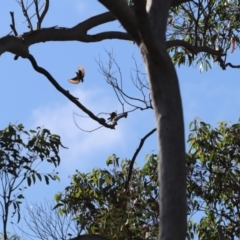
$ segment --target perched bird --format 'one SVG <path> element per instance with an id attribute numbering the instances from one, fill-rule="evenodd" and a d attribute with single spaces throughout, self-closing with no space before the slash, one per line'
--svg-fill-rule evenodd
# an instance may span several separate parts
<path id="1" fill-rule="evenodd" d="M 78 67 L 78 72 L 76 72 L 76 76 L 74 78 L 70 79 L 69 78 L 69 82 L 73 84 L 77 84 L 84 81 L 85 72 L 83 67 Z"/>
<path id="2" fill-rule="evenodd" d="M 109 116 L 108 120 L 113 121 L 114 119 L 117 115 L 117 113 L 116 112 L 112 112 L 111 114 L 110 112 L 110 118 Z"/>

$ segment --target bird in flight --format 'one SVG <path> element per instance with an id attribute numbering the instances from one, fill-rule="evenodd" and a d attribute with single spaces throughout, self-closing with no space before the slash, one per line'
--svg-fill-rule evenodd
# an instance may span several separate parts
<path id="1" fill-rule="evenodd" d="M 80 66 L 79 68 L 78 66 L 78 72 L 76 72 L 76 76 L 70 79 L 69 78 L 69 82 L 73 84 L 77 84 L 84 81 L 84 79 L 83 79 L 85 75 L 85 73 L 84 68 Z"/>

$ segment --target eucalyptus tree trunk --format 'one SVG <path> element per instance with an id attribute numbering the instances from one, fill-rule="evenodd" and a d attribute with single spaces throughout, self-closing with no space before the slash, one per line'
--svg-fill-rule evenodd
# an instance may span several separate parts
<path id="1" fill-rule="evenodd" d="M 147 12 L 149 17 L 152 34 L 152 39 L 149 39 L 149 47 L 147 43 L 140 46 L 141 51 L 148 74 L 155 115 L 157 129 L 157 133 L 159 145 L 159 165 L 160 199 L 160 240 L 175 240 L 186 239 L 186 201 L 185 152 L 184 129 L 182 105 L 178 79 L 174 66 L 167 52 L 165 41 L 166 25 L 168 17 L 168 11 L 170 7 L 170 1 L 147 0 Z M 152 46 L 157 49 L 151 50 Z"/>
<path id="2" fill-rule="evenodd" d="M 147 0 L 147 7 L 145 17 L 141 5 L 135 1 L 136 9 L 136 15 L 138 22 L 138 30 L 140 33 L 141 39 L 138 44 L 147 70 L 153 103 L 154 108 L 159 146 L 159 171 L 160 193 L 160 229 L 159 240 L 184 240 L 186 237 L 186 193 L 185 160 L 184 125 L 181 98 L 177 75 L 174 67 L 169 55 L 168 56 L 165 40 L 165 35 L 169 9 L 171 5 L 171 1 L 161 0 Z"/>

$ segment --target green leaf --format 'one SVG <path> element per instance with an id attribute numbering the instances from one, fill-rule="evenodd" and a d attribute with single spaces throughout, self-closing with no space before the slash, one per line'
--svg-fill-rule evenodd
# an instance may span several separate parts
<path id="1" fill-rule="evenodd" d="M 31 178 L 29 176 L 27 179 L 28 186 L 32 185 L 31 184 Z"/>
<path id="2" fill-rule="evenodd" d="M 45 181 L 48 186 L 49 184 L 49 177 L 45 175 L 44 174 Z"/>

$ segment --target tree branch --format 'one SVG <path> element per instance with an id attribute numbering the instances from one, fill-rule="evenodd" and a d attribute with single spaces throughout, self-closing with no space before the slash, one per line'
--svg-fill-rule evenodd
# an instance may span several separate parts
<path id="1" fill-rule="evenodd" d="M 28 26 L 31 31 L 33 31 L 33 29 L 31 21 L 29 16 L 27 10 L 28 7 L 25 7 L 24 2 L 23 0 L 20 0 L 19 3 L 22 9 L 23 14 L 26 19 L 28 23 Z"/>
<path id="2" fill-rule="evenodd" d="M 38 29 L 42 28 L 39 26 L 42 24 L 39 24 L 39 20 L 40 18 L 38 5 L 38 3 L 39 5 L 38 0 L 34 0 L 35 8 L 35 10 L 38 22 L 37 23 L 37 29 Z"/>
<path id="3" fill-rule="evenodd" d="M 10 35 L 0 38 L 0 55 L 5 52 L 10 52 L 17 55 L 22 56 L 23 58 L 27 57 L 29 53 L 28 48 L 24 41 L 21 37 L 9 36 Z"/>
<path id="4" fill-rule="evenodd" d="M 37 29 L 40 29 L 41 27 L 42 22 L 48 11 L 49 7 L 49 0 L 45 0 L 45 4 L 44 9 L 38 20 L 37 27 Z"/>
<path id="5" fill-rule="evenodd" d="M 193 54 L 197 54 L 201 52 L 205 52 L 210 54 L 220 56 L 224 56 L 225 54 L 220 52 L 220 51 L 210 48 L 206 46 L 202 46 L 196 47 L 189 43 L 183 40 L 170 40 L 172 41 L 167 41 L 166 44 L 167 48 L 176 47 L 183 47 L 187 49 L 187 50 Z"/>
<path id="6" fill-rule="evenodd" d="M 131 182 L 132 171 L 134 164 L 135 161 L 137 156 L 141 149 L 146 139 L 156 131 L 156 128 L 152 130 L 142 138 L 138 147 L 133 156 L 130 164 L 129 169 L 127 180 L 125 184 L 125 190 L 128 191 L 130 180 Z"/>
<path id="7" fill-rule="evenodd" d="M 139 34 L 136 27 L 138 25 L 137 24 L 134 12 L 132 8 L 128 6 L 125 2 L 121 0 L 122 1 L 103 0 L 97 0 L 101 3 L 114 14 L 117 19 L 119 20 L 122 25 L 127 31 L 134 41 L 139 45 L 141 41 Z"/>
<path id="8" fill-rule="evenodd" d="M 84 21 L 76 25 L 74 28 L 78 28 L 79 25 L 84 25 L 85 27 L 85 31 L 89 31 L 88 30 L 100 25 L 106 23 L 117 20 L 115 16 L 110 12 L 107 12 L 91 17 Z"/>
<path id="9" fill-rule="evenodd" d="M 50 73 L 43 68 L 38 66 L 36 61 L 34 57 L 30 54 L 29 54 L 27 58 L 31 63 L 34 69 L 38 72 L 44 75 L 54 86 L 54 87 L 66 97 L 77 106 L 91 118 L 96 121 L 101 125 L 105 126 L 107 128 L 114 129 L 114 125 L 107 124 L 105 119 L 103 118 L 99 118 L 95 115 L 78 101 L 79 100 L 69 93 L 69 91 L 63 89 L 58 83 L 51 75 Z"/>
<path id="10" fill-rule="evenodd" d="M 224 65 L 226 66 L 224 67 L 230 66 L 228 67 L 235 68 L 240 68 L 240 65 L 234 65 L 230 63 L 228 63 Z"/>
<path id="11" fill-rule="evenodd" d="M 19 35 L 18 34 L 16 30 L 15 24 L 14 13 L 15 12 L 10 12 L 12 23 L 11 25 L 10 23 L 10 26 L 13 31 L 15 36 Z"/>
<path id="12" fill-rule="evenodd" d="M 107 12 L 90 18 L 83 22 L 78 24 L 71 28 L 57 27 L 57 26 L 46 28 L 38 29 L 34 31 L 27 32 L 18 37 L 10 36 L 11 35 L 0 38 L 0 55 L 5 52 L 10 52 L 17 55 L 24 57 L 28 56 L 28 50 L 29 46 L 42 42 L 55 41 L 69 41 L 92 42 L 96 42 L 108 39 L 133 40 L 126 32 L 112 31 L 102 32 L 98 34 L 92 35 L 87 34 L 87 31 L 95 27 L 108 22 L 116 20 L 113 14 Z"/>

